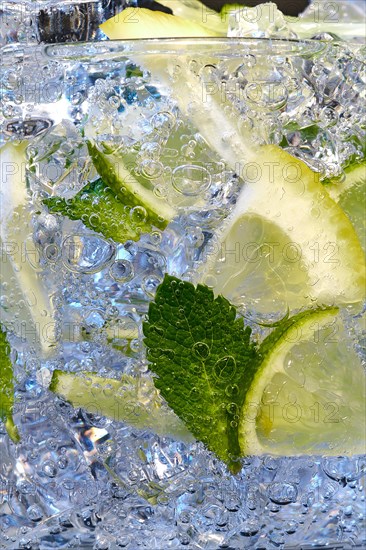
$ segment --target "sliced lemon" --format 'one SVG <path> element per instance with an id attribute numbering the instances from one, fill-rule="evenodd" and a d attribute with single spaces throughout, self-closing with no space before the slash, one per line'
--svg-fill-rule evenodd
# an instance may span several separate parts
<path id="1" fill-rule="evenodd" d="M 61 396 L 76 408 L 81 407 L 91 413 L 101 415 L 119 421 L 125 422 L 129 425 L 139 429 L 150 430 L 159 435 L 175 437 L 187 441 L 195 441 L 183 423 L 165 403 L 161 397 L 151 378 L 134 377 L 123 374 L 120 380 L 108 379 L 86 372 L 81 375 L 55 370 L 49 389 Z"/>
<path id="2" fill-rule="evenodd" d="M 301 313 L 289 320 L 287 328 L 273 332 L 261 345 L 263 360 L 246 395 L 240 418 L 239 439 L 243 454 L 260 454 L 295 455 L 306 454 L 343 455 L 360 454 L 366 452 L 365 372 L 360 359 L 352 347 L 337 311 L 332 309 Z"/>
<path id="3" fill-rule="evenodd" d="M 349 219 L 343 211 L 331 198 L 320 182 L 317 174 L 301 161 L 275 146 L 263 146 L 242 168 L 242 177 L 246 181 L 231 215 L 207 250 L 207 256 L 200 272 L 200 281 L 212 287 L 217 294 L 221 294 L 235 304 L 255 309 L 259 313 L 283 312 L 316 303 L 329 305 L 361 302 L 365 295 L 365 257 L 358 237 Z"/>
<path id="4" fill-rule="evenodd" d="M 190 20 L 164 13 L 143 8 L 135 8 L 129 7 L 107 21 L 100 26 L 101 30 L 111 39 L 130 39 L 153 38 L 205 37 L 225 36 L 226 32 L 220 32 Z"/>

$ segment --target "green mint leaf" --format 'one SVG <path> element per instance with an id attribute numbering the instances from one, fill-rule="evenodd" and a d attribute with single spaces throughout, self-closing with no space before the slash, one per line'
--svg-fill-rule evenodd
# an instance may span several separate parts
<path id="1" fill-rule="evenodd" d="M 258 365 L 258 355 L 256 344 L 250 341 L 251 329 L 244 326 L 243 318 L 236 318 L 236 308 L 221 296 L 215 298 L 213 293 L 207 286 L 188 283 L 166 274 L 163 282 L 158 288 L 154 302 L 150 303 L 147 320 L 143 326 L 150 369 L 158 376 L 153 381 L 169 405 L 184 422 L 193 435 L 225 462 L 234 474 L 240 470 L 239 458 L 241 454 L 238 439 L 238 420 L 241 407 Z"/>
<path id="2" fill-rule="evenodd" d="M 14 400 L 13 369 L 10 357 L 10 347 L 6 337 L 6 333 L 0 329 L 0 418 L 5 422 L 5 426 L 9 436 L 16 444 L 20 441 L 20 437 L 17 428 L 14 423 L 12 413 Z"/>
<path id="3" fill-rule="evenodd" d="M 80 191 L 76 196 L 71 199 L 66 199 L 55 197 L 48 198 L 43 201 L 52 213 L 59 213 L 73 220 L 81 220 L 86 227 L 102 234 L 106 237 L 123 244 L 128 240 L 133 240 L 137 241 L 140 237 L 141 233 L 152 231 L 152 225 L 131 214 L 131 208 L 125 205 L 105 183 L 100 178 L 96 181 L 89 184 Z"/>

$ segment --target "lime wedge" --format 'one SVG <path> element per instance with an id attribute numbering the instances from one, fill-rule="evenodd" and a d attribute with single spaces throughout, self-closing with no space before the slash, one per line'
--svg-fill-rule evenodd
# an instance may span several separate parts
<path id="1" fill-rule="evenodd" d="M 193 437 L 188 431 L 184 424 L 164 402 L 154 384 L 151 378 L 134 377 L 123 374 L 120 380 L 103 378 L 91 373 L 85 372 L 81 376 L 57 370 L 53 374 L 49 390 L 61 396 L 76 408 L 80 407 L 91 413 L 101 415 L 118 421 L 122 421 L 138 429 L 149 430 L 162 436 L 171 436 L 187 441 L 194 441 Z"/>
<path id="2" fill-rule="evenodd" d="M 129 7 L 107 21 L 100 26 L 101 30 L 111 39 L 131 39 L 175 37 L 205 37 L 225 36 L 227 32 L 220 32 L 193 21 L 161 12 L 151 10 L 143 8 L 135 8 Z"/>
<path id="3" fill-rule="evenodd" d="M 55 330 L 54 311 L 50 298 L 39 277 L 33 260 L 37 255 L 32 242 L 30 251 L 28 245 L 31 240 L 32 226 L 32 214 L 29 204 L 29 198 L 26 186 L 25 173 L 26 160 L 25 153 L 26 144 L 15 145 L 7 142 L 0 150 L 0 167 L 1 171 L 0 194 L 0 231 L 1 257 L 0 282 L 8 285 L 4 298 L 0 306 L 1 319 L 5 326 L 19 337 L 28 341 L 33 344 L 39 344 L 44 354 L 50 354 L 56 342 Z"/>
<path id="4" fill-rule="evenodd" d="M 212 287 L 217 294 L 221 294 L 235 304 L 255 309 L 259 313 L 284 312 L 316 303 L 329 305 L 361 302 L 365 294 L 365 258 L 359 239 L 350 221 L 341 208 L 330 197 L 316 174 L 307 165 L 276 146 L 263 146 L 245 167 L 245 183 L 234 210 L 207 251 L 207 260 L 201 267 L 201 281 Z"/>
<path id="5" fill-rule="evenodd" d="M 264 358 L 246 395 L 240 417 L 239 440 L 243 454 L 264 454 L 293 455 L 308 454 L 341 455 L 360 454 L 366 451 L 365 373 L 360 359 L 352 347 L 337 311 L 332 309 L 301 313 L 289 320 L 287 327 L 276 330 L 263 341 L 260 350 Z"/>
<path id="6" fill-rule="evenodd" d="M 365 214 L 366 210 L 366 161 L 351 167 L 345 171 L 345 177 L 344 181 L 331 183 L 326 185 L 326 189 L 333 200 L 338 203 L 350 220 L 359 238 L 365 252 L 366 252 L 366 218 Z"/>

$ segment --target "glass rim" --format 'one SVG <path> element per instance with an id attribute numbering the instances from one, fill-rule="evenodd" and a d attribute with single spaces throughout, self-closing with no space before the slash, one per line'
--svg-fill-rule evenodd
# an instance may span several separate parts
<path id="1" fill-rule="evenodd" d="M 125 57 L 131 54 L 138 55 L 173 55 L 186 56 L 193 53 L 197 56 L 213 55 L 217 58 L 239 58 L 248 54 L 264 56 L 287 56 L 312 57 L 324 51 L 328 44 L 322 41 L 309 39 L 259 38 L 250 37 L 246 38 L 222 37 L 195 37 L 191 38 L 162 38 L 128 39 L 82 42 L 43 44 L 37 46 L 43 48 L 45 55 L 59 61 L 81 61 L 94 63 L 98 61 L 118 60 L 119 57 Z"/>

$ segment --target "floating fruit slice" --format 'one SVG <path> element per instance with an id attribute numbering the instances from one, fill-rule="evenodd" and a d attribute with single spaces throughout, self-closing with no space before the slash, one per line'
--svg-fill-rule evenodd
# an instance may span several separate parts
<path id="1" fill-rule="evenodd" d="M 345 171 L 345 177 L 344 181 L 331 183 L 326 185 L 326 189 L 329 193 L 332 199 L 337 202 L 351 221 L 359 238 L 365 252 L 366 252 L 366 218 L 365 214 L 366 210 L 366 161 L 351 167 Z"/>
<path id="2" fill-rule="evenodd" d="M 202 281 L 237 305 L 242 304 L 261 313 L 283 312 L 313 304 L 328 305 L 361 302 L 365 295 L 365 258 L 359 239 L 350 221 L 340 207 L 332 200 L 319 180 L 318 175 L 302 162 L 275 146 L 263 146 L 245 167 L 244 186 L 233 211 L 207 252 L 207 260 L 202 267 Z"/>
<path id="3" fill-rule="evenodd" d="M 10 347 L 7 341 L 5 332 L 0 327 L 0 419 L 4 421 L 7 432 L 12 441 L 16 443 L 19 442 L 20 438 L 17 428 L 14 423 L 12 414 L 13 410 L 14 395 L 13 378 L 13 370 L 10 355 Z"/>
<path id="4" fill-rule="evenodd" d="M 101 30 L 111 39 L 130 39 L 153 38 L 206 37 L 225 36 L 226 33 L 217 31 L 193 21 L 161 12 L 151 10 L 143 8 L 133 8 L 131 7 L 124 10 L 104 23 L 100 26 Z"/>
<path id="5" fill-rule="evenodd" d="M 294 455 L 307 454 L 342 455 L 361 454 L 366 451 L 365 430 L 361 428 L 366 425 L 365 394 L 365 373 L 360 359 L 353 349 L 336 309 L 301 313 L 289 320 L 287 326 L 274 331 L 263 342 L 260 348 L 263 358 L 246 396 L 240 417 L 239 438 L 241 448 L 244 454 L 261 454 Z"/>
<path id="6" fill-rule="evenodd" d="M 154 386 L 152 379 L 148 378 L 137 378 L 124 374 L 120 380 L 103 378 L 93 373 L 84 372 L 81 376 L 56 370 L 51 381 L 50 390 L 58 394 L 68 401 L 75 407 L 81 407 L 91 413 L 106 416 L 115 420 L 122 421 L 139 429 L 151 430 L 160 435 L 177 437 L 186 441 L 192 441 L 193 438 L 183 423 L 163 401 L 158 390 Z"/>
<path id="7" fill-rule="evenodd" d="M 25 172 L 26 161 L 25 152 L 25 143 L 18 145 L 8 143 L 1 148 L 0 153 L 1 182 L 0 189 L 0 241 L 2 252 L 0 273 L 2 282 L 7 284 L 0 310 L 2 320 L 7 329 L 12 331 L 19 337 L 33 343 L 39 344 L 44 354 L 51 352 L 56 342 L 55 330 L 54 309 L 47 291 L 31 261 L 37 255 L 32 242 L 30 251 L 27 245 L 32 231 L 32 213 L 29 205 L 30 201 L 26 187 Z"/>

